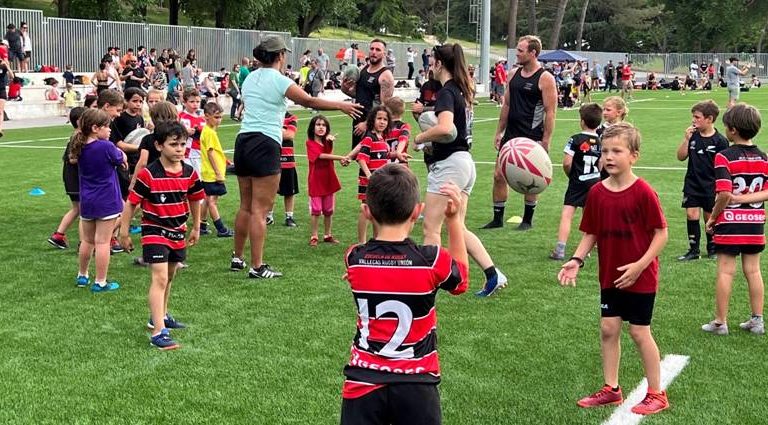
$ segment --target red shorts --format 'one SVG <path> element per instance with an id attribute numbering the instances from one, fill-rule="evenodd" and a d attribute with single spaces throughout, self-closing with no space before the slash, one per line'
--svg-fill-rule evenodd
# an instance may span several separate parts
<path id="1" fill-rule="evenodd" d="M 309 197 L 309 204 L 310 214 L 313 216 L 317 216 L 321 215 L 327 216 L 331 216 L 333 213 L 335 205 L 335 194 L 328 195 L 316 197 Z"/>

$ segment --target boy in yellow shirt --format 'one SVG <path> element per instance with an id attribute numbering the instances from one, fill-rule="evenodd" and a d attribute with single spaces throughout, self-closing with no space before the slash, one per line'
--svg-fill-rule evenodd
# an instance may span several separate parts
<path id="1" fill-rule="evenodd" d="M 221 122 L 223 110 L 221 106 L 214 102 L 207 102 L 204 108 L 205 124 L 200 136 L 202 164 L 201 168 L 202 174 L 202 181 L 209 213 L 217 230 L 217 237 L 232 237 L 235 233 L 225 226 L 219 213 L 217 203 L 219 197 L 227 193 L 225 184 L 226 162 L 226 157 L 224 153 L 217 134 L 217 130 Z"/>

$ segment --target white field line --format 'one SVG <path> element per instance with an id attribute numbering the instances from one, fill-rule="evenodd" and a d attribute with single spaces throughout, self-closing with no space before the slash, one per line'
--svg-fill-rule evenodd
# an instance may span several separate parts
<path id="1" fill-rule="evenodd" d="M 635 166 L 634 169 L 647 170 L 672 171 L 686 171 L 687 169 L 683 167 L 675 167 Z M 21 146 L 11 145 L 4 145 L 0 144 L 0 148 L 14 148 L 37 149 L 61 149 L 61 146 L 31 146 L 25 145 Z M 475 161 L 475 164 L 480 165 L 495 165 L 495 162 L 491 161 Z M 228 149 L 223 152 L 229 154 L 234 153 L 234 149 Z M 296 154 L 293 156 L 300 157 L 306 157 L 306 154 Z"/>
<path id="2" fill-rule="evenodd" d="M 645 397 L 647 390 L 647 380 L 644 378 L 640 383 L 614 412 L 608 420 L 602 423 L 605 425 L 638 425 L 645 417 L 631 412 L 631 408 L 640 402 Z M 690 358 L 687 356 L 670 354 L 665 356 L 661 363 L 661 384 L 662 390 L 666 389 L 678 375 L 679 375 L 689 362 Z"/>
<path id="3" fill-rule="evenodd" d="M 38 142 L 53 141 L 63 140 L 67 140 L 70 138 L 68 137 L 56 137 L 54 138 L 48 138 L 28 140 L 0 142 L 0 146 L 7 145 L 21 144 Z"/>

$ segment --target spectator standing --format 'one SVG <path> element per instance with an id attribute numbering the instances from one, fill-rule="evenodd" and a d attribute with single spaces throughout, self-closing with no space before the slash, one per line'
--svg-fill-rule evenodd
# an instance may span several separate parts
<path id="1" fill-rule="evenodd" d="M 387 67 L 392 73 L 394 76 L 396 65 L 396 60 L 395 55 L 393 49 L 388 49 L 388 50 L 386 58 L 386 65 Z"/>
<path id="2" fill-rule="evenodd" d="M 609 91 L 613 88 L 613 84 L 615 73 L 615 69 L 613 64 L 611 60 L 609 60 L 604 69 L 605 85 L 602 91 Z"/>
<path id="3" fill-rule="evenodd" d="M 590 73 L 591 83 L 591 90 L 599 90 L 600 79 L 602 71 L 602 67 L 599 62 L 595 61 L 592 68 Z"/>
<path id="4" fill-rule="evenodd" d="M 138 67 L 138 60 L 135 56 L 131 56 L 130 61 L 127 65 L 122 74 L 125 81 L 124 86 L 126 90 L 132 87 L 143 89 L 143 85 L 147 79 L 144 70 Z"/>
<path id="5" fill-rule="evenodd" d="M 8 93 L 6 91 L 6 86 L 8 86 L 9 81 L 13 80 L 14 76 L 9 61 L 6 59 L 0 59 L 0 118 L 4 117 L 4 109 L 6 101 L 8 97 Z M 0 119 L 0 137 L 4 136 L 2 130 L 3 119 Z"/>
<path id="6" fill-rule="evenodd" d="M 232 100 L 230 112 L 230 120 L 236 121 L 240 119 L 236 114 L 241 101 L 240 91 L 239 76 L 241 66 L 235 63 L 229 76 L 229 80 L 228 94 Z"/>
<path id="7" fill-rule="evenodd" d="M 408 80 L 414 79 L 413 78 L 414 73 L 415 69 L 414 64 L 416 53 L 413 49 L 409 46 L 406 53 L 408 68 Z"/>
<path id="8" fill-rule="evenodd" d="M 312 61 L 311 53 L 311 50 L 309 49 L 305 50 L 299 61 L 299 64 L 305 64 Z"/>
<path id="9" fill-rule="evenodd" d="M 732 56 L 729 60 L 730 64 L 725 68 L 725 79 L 729 96 L 727 107 L 729 109 L 737 103 L 740 93 L 740 81 L 739 77 L 747 74 L 750 67 L 746 66 L 740 69 L 738 67 L 738 58 Z"/>
<path id="10" fill-rule="evenodd" d="M 310 94 L 314 97 L 318 97 L 320 93 L 324 92 L 325 80 L 325 73 L 319 66 L 318 59 L 313 59 L 311 62 L 311 69 L 308 77 L 310 88 Z"/>
<path id="11" fill-rule="evenodd" d="M 12 23 L 7 25 L 7 31 L 4 38 L 8 41 L 9 47 L 9 63 L 16 63 L 16 69 L 20 69 L 21 65 L 24 61 L 24 57 L 21 33 L 17 30 L 15 25 Z"/>
<path id="12" fill-rule="evenodd" d="M 20 25 L 21 29 L 22 44 L 24 53 L 24 59 L 20 66 L 21 72 L 30 72 L 30 67 L 32 48 L 32 42 L 29 33 L 29 27 L 28 23 L 22 21 Z"/>
<path id="13" fill-rule="evenodd" d="M 196 89 L 195 76 L 195 70 L 192 63 L 189 59 L 185 59 L 183 63 L 183 67 L 180 73 L 180 80 L 182 84 L 184 90 L 192 89 Z"/>
<path id="14" fill-rule="evenodd" d="M 328 66 L 330 61 L 330 57 L 326 54 L 322 48 L 318 48 L 317 53 L 317 62 L 320 70 L 322 70 L 324 74 L 324 80 L 328 79 L 329 75 L 328 74 Z"/>
<path id="15" fill-rule="evenodd" d="M 168 83 L 167 76 L 165 72 L 165 65 L 161 62 L 156 62 L 156 66 L 155 71 L 151 77 L 152 87 L 158 90 L 160 90 L 164 93 L 163 98 L 164 100 L 166 97 L 167 87 Z"/>
<path id="16" fill-rule="evenodd" d="M 425 74 L 429 72 L 429 59 L 430 55 L 428 53 L 428 49 L 424 48 L 421 56 L 422 60 L 422 67 L 424 70 Z"/>

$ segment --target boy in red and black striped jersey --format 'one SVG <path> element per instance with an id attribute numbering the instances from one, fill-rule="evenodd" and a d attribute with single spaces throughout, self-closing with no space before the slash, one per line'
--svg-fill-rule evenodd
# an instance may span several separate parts
<path id="1" fill-rule="evenodd" d="M 419 200 L 418 180 L 410 170 L 399 164 L 388 164 L 372 175 L 367 190 L 367 203 L 363 205 L 364 214 L 378 225 L 378 235 L 366 243 L 351 247 L 345 257 L 347 276 L 358 311 L 357 330 L 351 349 L 350 361 L 344 368 L 344 379 L 341 424 L 441 424 L 440 401 L 437 386 L 441 377 L 437 349 L 437 325 L 435 298 L 440 288 L 458 296 L 468 288 L 468 263 L 463 224 L 458 213 L 461 202 L 461 190 L 455 185 L 449 183 L 441 188 L 441 193 L 449 198 L 445 213 L 449 247 L 417 245 L 408 237 L 423 207 Z"/>
<path id="2" fill-rule="evenodd" d="M 389 147 L 384 136 L 390 131 L 392 119 L 388 109 L 384 106 L 377 106 L 372 109 L 367 118 L 367 126 L 368 130 L 359 145 L 359 153 L 355 156 L 360 167 L 359 174 L 358 198 L 365 205 L 368 182 L 373 172 L 387 164 L 389 160 Z M 358 219 L 358 243 L 362 244 L 366 242 L 368 222 L 369 222 L 361 208 Z M 376 223 L 372 223 L 374 238 L 377 233 Z M 354 157 L 356 147 L 347 157 Z"/>
<path id="3" fill-rule="evenodd" d="M 121 231 L 123 246 L 130 251 L 134 248 L 128 232 L 131 219 L 139 205 L 143 211 L 141 240 L 144 262 L 151 265 L 152 275 L 148 298 L 151 316 L 147 326 L 153 330 L 150 344 L 162 350 L 176 349 L 180 346 L 170 337 L 169 329 L 186 327 L 169 314 L 167 308 L 171 285 L 179 262 L 183 262 L 186 256 L 186 224 L 191 211 L 193 222 L 193 228 L 189 235 L 189 244 L 193 245 L 199 240 L 201 210 L 200 202 L 205 196 L 202 183 L 192 166 L 183 162 L 187 138 L 185 127 L 178 122 L 160 123 L 155 130 L 156 146 L 160 149 L 161 157 L 138 173 L 124 210 Z"/>
<path id="4" fill-rule="evenodd" d="M 732 282 L 736 267 L 736 257 L 741 255 L 743 272 L 748 283 L 752 315 L 750 319 L 740 324 L 740 328 L 760 335 L 764 334 L 763 307 L 764 287 L 760 267 L 760 255 L 765 245 L 764 227 L 765 219 L 764 201 L 766 197 L 762 191 L 768 175 L 768 157 L 753 144 L 752 140 L 760 130 L 761 118 L 757 108 L 741 103 L 730 108 L 723 116 L 726 135 L 733 145 L 715 156 L 715 203 L 706 229 L 713 231 L 718 263 L 716 286 L 716 308 L 714 320 L 702 326 L 702 330 L 719 335 L 728 335 L 727 315 Z"/>
<path id="5" fill-rule="evenodd" d="M 283 139 L 282 141 L 280 163 L 281 169 L 281 174 L 278 191 L 277 193 L 284 198 L 285 222 L 285 226 L 290 227 L 297 227 L 294 217 L 294 205 L 295 195 L 299 193 L 298 178 L 296 170 L 295 154 L 294 149 L 294 141 L 297 129 L 297 117 L 289 112 L 286 112 L 283 123 L 282 133 Z M 274 223 L 274 215 L 273 210 L 269 210 L 267 217 L 267 224 L 270 225 Z"/>
<path id="6" fill-rule="evenodd" d="M 386 100 L 384 104 L 390 111 L 392 122 L 391 128 L 385 137 L 390 150 L 390 161 L 407 165 L 410 157 L 407 153 L 407 149 L 411 132 L 411 125 L 401 120 L 405 110 L 405 102 L 400 98 L 395 96 Z"/>

